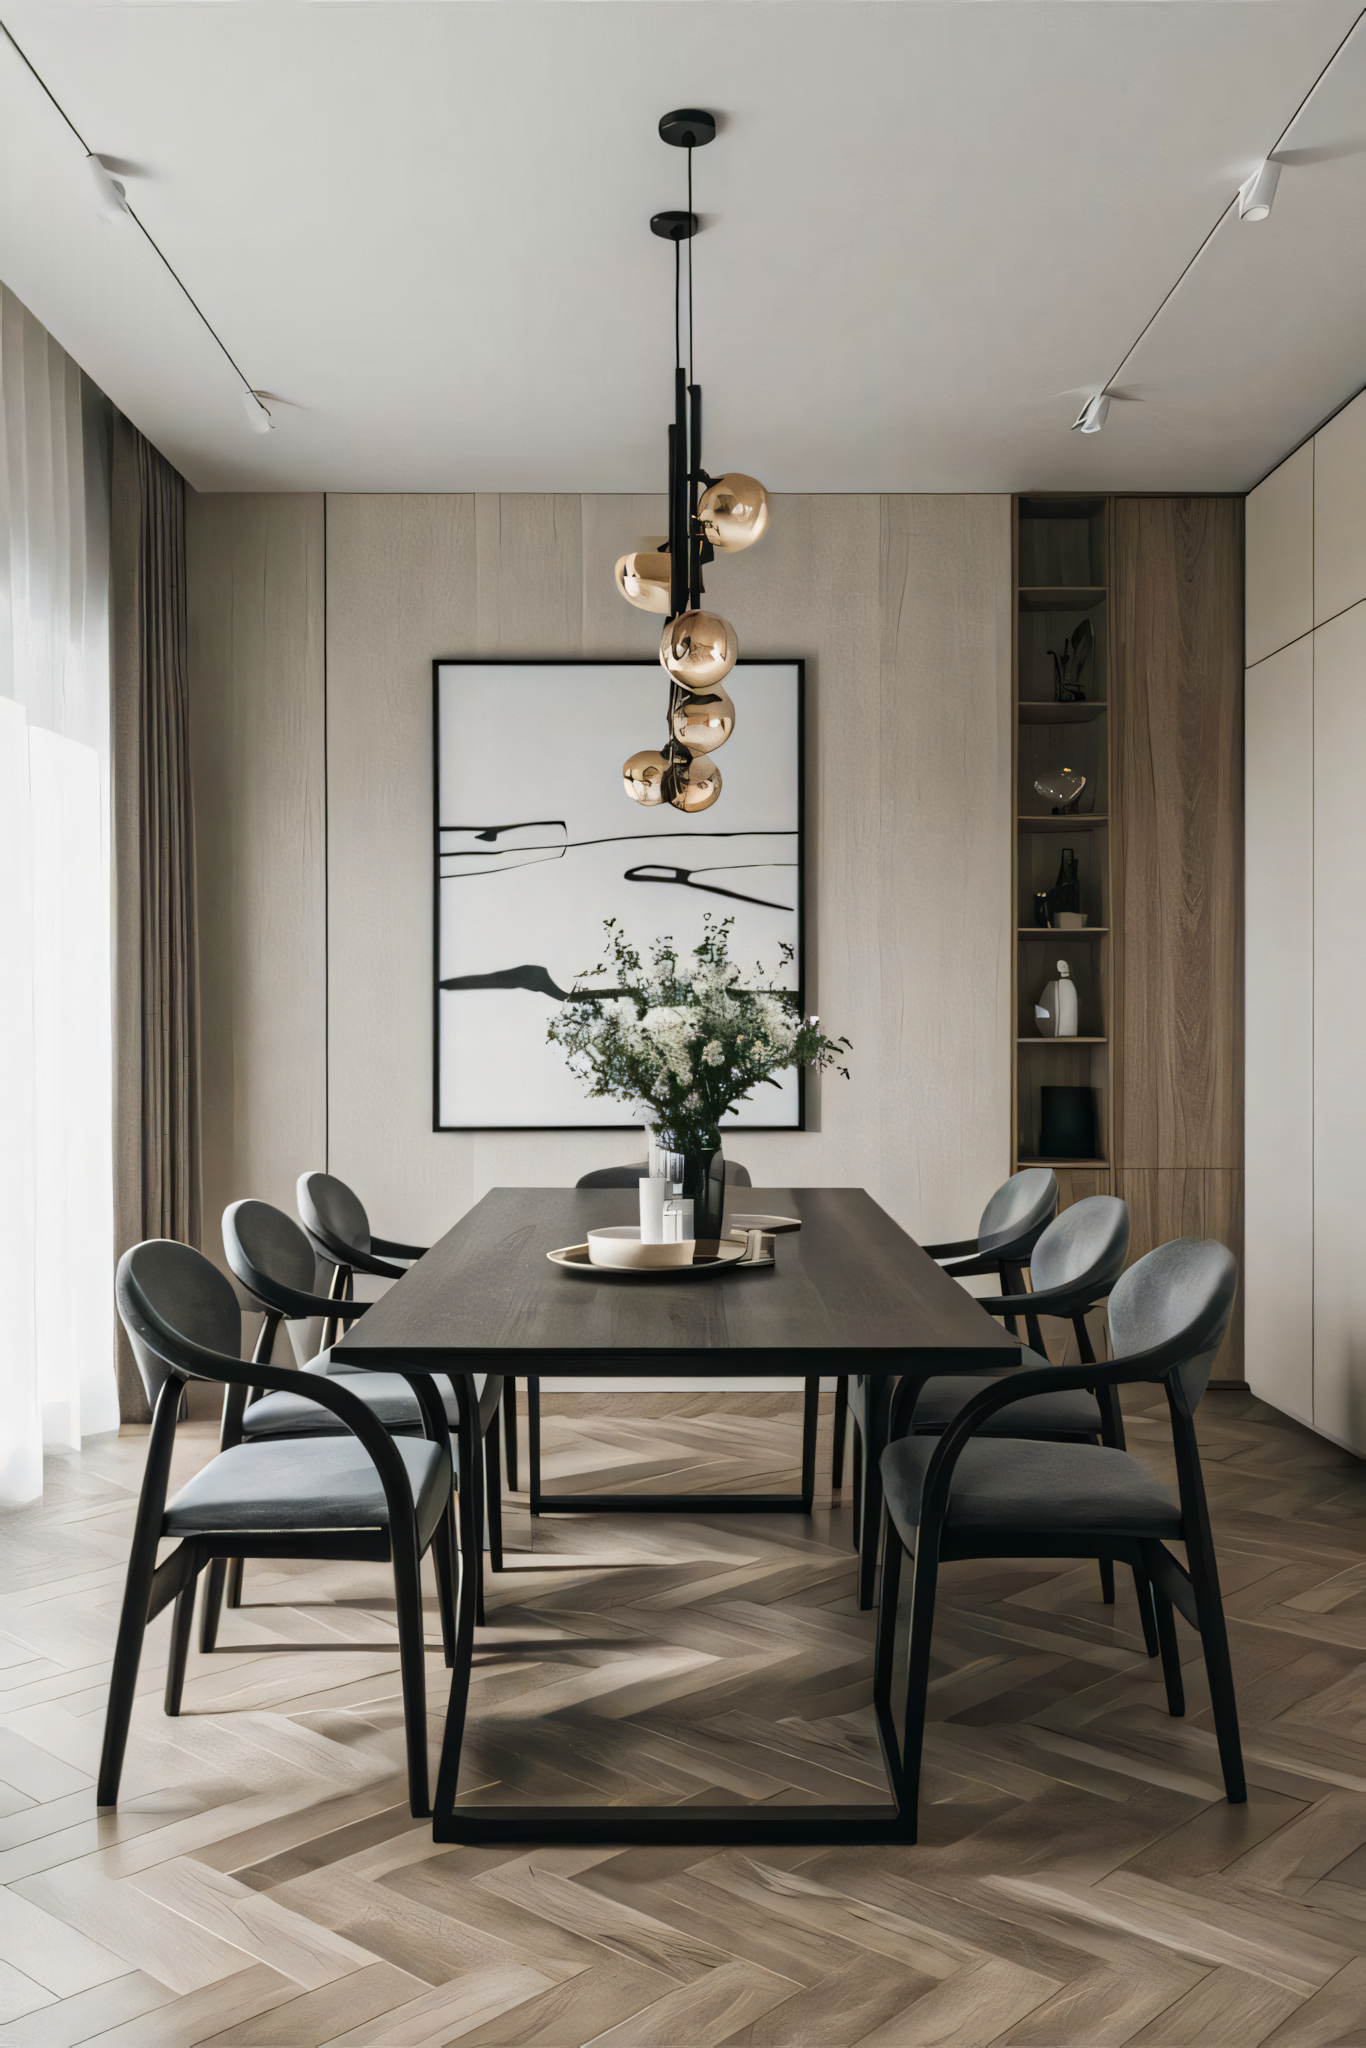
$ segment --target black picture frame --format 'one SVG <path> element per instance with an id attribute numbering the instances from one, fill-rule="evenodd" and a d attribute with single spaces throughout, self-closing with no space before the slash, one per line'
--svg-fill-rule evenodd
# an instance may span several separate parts
<path id="1" fill-rule="evenodd" d="M 640 1119 L 624 1117 L 593 1123 L 555 1124 L 457 1124 L 441 1122 L 440 956 L 441 938 L 441 689 L 441 670 L 456 667 L 580 668 L 631 667 L 650 669 L 656 665 L 649 656 L 512 656 L 447 655 L 432 658 L 432 860 L 432 985 L 431 1012 L 432 1132 L 439 1135 L 486 1134 L 541 1130 L 612 1131 L 640 1128 Z M 741 657 L 737 660 L 736 669 L 775 667 L 795 669 L 796 679 L 797 955 L 797 997 L 802 1014 L 806 1014 L 806 832 L 805 721 L 806 662 L 804 657 Z M 807 1073 L 799 1068 L 796 1073 L 797 1115 L 794 1123 L 747 1122 L 726 1127 L 728 1132 L 804 1132 L 807 1128 Z"/>

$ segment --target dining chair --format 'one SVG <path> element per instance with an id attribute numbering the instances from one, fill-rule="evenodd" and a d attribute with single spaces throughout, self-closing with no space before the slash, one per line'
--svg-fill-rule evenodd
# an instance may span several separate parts
<path id="1" fill-rule="evenodd" d="M 875 1659 L 874 1702 L 883 1753 L 901 1813 L 914 1837 L 938 1569 L 943 1562 L 980 1557 L 1118 1557 L 1130 1563 L 1148 1590 L 1170 1715 L 1184 1714 L 1184 1692 L 1172 1610 L 1174 1604 L 1200 1635 L 1227 1799 L 1241 1805 L 1246 1793 L 1231 1662 L 1193 1416 L 1231 1317 L 1238 1265 L 1226 1246 L 1183 1238 L 1155 1249 L 1122 1276 L 1110 1296 L 1111 1361 L 1009 1373 L 974 1395 L 937 1437 L 909 1434 L 893 1437 L 880 1454 L 887 1531 Z M 1146 1382 L 1165 1386 L 1178 1492 L 1158 1482 L 1128 1452 L 1106 1445 L 1050 1442 L 986 1434 L 989 1420 L 1022 1400 Z M 913 1558 L 905 1711 L 898 1732 L 891 1705 L 901 1566 L 905 1554 Z M 1186 1566 L 1166 1547 L 1174 1541 L 1185 1545 Z M 904 1381 L 899 1404 L 915 1390 Z"/>
<path id="2" fill-rule="evenodd" d="M 448 1667 L 455 1656 L 456 1549 L 451 1441 L 444 1409 L 425 1373 L 406 1376 L 423 1418 L 423 1437 L 393 1437 L 346 1379 L 274 1368 L 261 1357 L 241 1360 L 241 1311 L 231 1284 L 199 1251 L 169 1240 L 149 1240 L 124 1253 L 117 1270 L 115 1298 L 153 1414 L 116 1642 L 97 1787 L 97 1804 L 116 1805 L 145 1629 L 168 1604 L 175 1602 L 164 1698 L 167 1715 L 180 1712 L 198 1576 L 206 1564 L 241 1556 L 387 1562 L 393 1569 L 410 1806 L 415 1817 L 428 1814 L 427 1711 L 420 1561 L 430 1548 L 436 1568 L 443 1648 Z M 169 1500 L 167 1496 L 182 1391 L 190 1378 L 219 1382 L 242 1400 L 253 1385 L 308 1399 L 337 1420 L 338 1433 L 235 1444 L 221 1450 Z M 158 1565 L 158 1544 L 175 1539 L 176 1548 Z"/>
<path id="3" fill-rule="evenodd" d="M 1095 1196 L 1073 1204 L 1044 1228 L 1030 1255 L 1031 1292 L 977 1298 L 982 1311 L 1007 1318 L 1013 1330 L 1016 1317 L 1024 1316 L 1039 1363 L 1048 1364 L 1037 1317 L 1047 1315 L 1071 1319 L 1084 1360 L 1094 1358 L 1084 1314 L 1107 1299 L 1125 1265 L 1129 1241 L 1128 1206 L 1117 1197 Z M 873 1605 L 882 1516 L 878 1471 L 881 1449 L 889 1439 L 892 1382 L 881 1377 L 857 1379 L 851 1389 L 851 1409 L 856 1431 L 853 1497 L 854 1543 L 859 1552 L 858 1597 L 861 1609 Z M 982 1380 L 936 1377 L 925 1384 L 910 1426 L 931 1431 L 955 1411 L 959 1387 L 983 1385 Z M 1080 1403 L 1072 1413 L 1092 1423 L 1087 1435 L 1111 1433 L 1106 1441 L 1123 1448 L 1122 1417 L 1112 1391 L 1087 1409 Z M 1034 1410 L 1035 1433 L 1044 1434 L 1055 1410 Z M 1101 1570 L 1106 1599 L 1113 1602 L 1113 1573 Z M 1002 1430 L 1019 1426 L 1018 1414 Z"/>
<path id="4" fill-rule="evenodd" d="M 1037 1242 L 1058 1211 L 1058 1185 L 1052 1168 L 1034 1167 L 1016 1172 L 993 1193 L 982 1213 L 976 1237 L 922 1247 L 929 1256 L 945 1264 L 945 1270 L 956 1277 L 996 1275 L 1004 1292 L 1023 1292 L 1023 1271 Z M 850 1376 L 841 1374 L 836 1380 L 832 1456 L 832 1487 L 842 1489 Z"/>
<path id="5" fill-rule="evenodd" d="M 528 1413 L 528 1451 L 530 1510 L 533 1517 L 541 1515 L 545 1499 L 541 1484 L 541 1419 L 539 1378 L 527 1378 Z M 616 1188 L 636 1190 L 641 1179 L 648 1176 L 648 1161 L 635 1164 L 596 1169 L 578 1178 L 577 1188 Z M 805 1376 L 803 1418 L 803 1499 L 806 1493 L 806 1470 L 813 1457 L 819 1410 L 819 1377 Z M 598 1493 L 572 1497 L 554 1496 L 557 1512 L 581 1506 L 583 1511 L 633 1504 L 648 1512 L 658 1501 L 647 1494 L 632 1498 Z M 727 1157 L 725 1163 L 727 1186 L 748 1187 L 753 1185 L 748 1169 Z M 670 1496 L 671 1512 L 685 1512 L 692 1508 L 692 1497 Z M 715 1512 L 717 1504 L 714 1496 L 698 1495 L 696 1512 Z M 515 1389 L 510 1396 L 515 1406 Z"/>
<path id="6" fill-rule="evenodd" d="M 296 1206 L 303 1226 L 320 1259 L 334 1267 L 330 1293 L 335 1302 L 354 1300 L 354 1273 L 360 1272 L 391 1280 L 401 1278 L 408 1264 L 424 1256 L 427 1249 L 373 1236 L 366 1210 L 354 1190 L 336 1176 L 318 1169 L 300 1175 L 296 1184 Z M 518 1448 L 515 1391 L 508 1382 L 508 1398 L 503 1404 L 508 1489 L 517 1491 Z M 320 1352 L 336 1341 L 339 1325 L 350 1319 L 345 1311 L 335 1309 L 331 1330 L 325 1324 L 319 1347 Z M 493 1569 L 502 1569 L 500 1557 Z"/>
<path id="7" fill-rule="evenodd" d="M 241 1286 L 266 1314 L 256 1353 L 268 1361 L 279 1322 L 316 1316 L 325 1304 L 309 1291 L 314 1281 L 315 1255 L 308 1239 L 292 1218 L 267 1203 L 247 1198 L 231 1204 L 223 1213 L 222 1232 L 226 1262 Z M 226 1388 L 219 1448 L 226 1449 L 243 1441 L 337 1433 L 344 1427 L 304 1392 L 261 1392 L 248 1403 L 243 1389 Z M 302 1367 L 304 1373 L 348 1379 L 355 1394 L 392 1434 L 423 1435 L 423 1416 L 408 1381 L 399 1372 L 384 1373 L 335 1362 L 327 1351 Z M 495 1425 L 502 1388 L 500 1378 L 475 1376 L 481 1430 L 485 1448 L 484 1467 L 471 1473 L 478 1527 L 488 1526 L 491 1565 L 502 1570 L 501 1499 Z M 228 1607 L 241 1606 L 243 1559 L 214 1560 L 209 1569 L 201 1617 L 201 1650 L 207 1654 L 215 1648 L 225 1588 Z M 456 1392 L 444 1375 L 434 1380 L 450 1430 L 457 1426 Z M 477 1621 L 484 1622 L 481 1553 Z M 370 1303 L 352 1303 L 355 1313 L 364 1313 Z"/>

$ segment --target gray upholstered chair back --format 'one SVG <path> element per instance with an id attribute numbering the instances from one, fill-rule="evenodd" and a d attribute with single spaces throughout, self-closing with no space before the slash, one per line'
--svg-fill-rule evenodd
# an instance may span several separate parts
<path id="1" fill-rule="evenodd" d="M 1120 1275 L 1129 1249 L 1129 1218 L 1126 1202 L 1114 1196 L 1097 1196 L 1083 1199 L 1067 1208 L 1042 1234 L 1031 1256 L 1030 1269 L 1034 1292 L 1085 1286 L 1101 1288 Z"/>
<path id="2" fill-rule="evenodd" d="M 343 1251 L 349 1247 L 368 1254 L 371 1249 L 370 1225 L 365 1209 L 352 1189 L 340 1179 L 320 1170 L 301 1174 L 296 1185 L 297 1208 L 304 1226 L 325 1245 Z"/>
<path id="3" fill-rule="evenodd" d="M 611 1167 L 594 1170 L 580 1177 L 576 1184 L 576 1188 L 635 1188 L 640 1180 L 648 1175 L 648 1161 L 634 1165 Z M 751 1178 L 746 1168 L 726 1158 L 726 1185 L 737 1186 L 752 1186 Z"/>
<path id="4" fill-rule="evenodd" d="M 982 1214 L 978 1231 L 978 1250 L 983 1255 L 1027 1262 L 1037 1241 L 1057 1213 L 1058 1195 L 1056 1176 L 1051 1168 L 1037 1167 L 1018 1171 L 992 1195 Z"/>
<path id="5" fill-rule="evenodd" d="M 248 1291 L 259 1295 L 262 1281 L 282 1285 L 308 1295 L 315 1291 L 316 1261 L 314 1250 L 303 1230 L 285 1213 L 264 1202 L 246 1198 L 230 1205 L 223 1214 L 222 1229 L 225 1254 L 231 1271 Z"/>
<path id="6" fill-rule="evenodd" d="M 117 1304 L 147 1396 L 153 1407 L 171 1368 L 182 1364 L 157 1323 L 184 1336 L 189 1342 L 235 1359 L 241 1354 L 241 1312 L 230 1281 L 196 1249 L 170 1240 L 148 1240 L 127 1251 L 119 1262 L 116 1280 Z"/>
<path id="7" fill-rule="evenodd" d="M 1212 1363 L 1227 1330 L 1236 1293 L 1238 1263 L 1226 1246 L 1214 1241 L 1182 1238 L 1160 1246 L 1135 1263 L 1119 1280 L 1109 1299 L 1109 1323 L 1113 1355 L 1119 1360 L 1170 1346 L 1190 1345 L 1189 1359 L 1178 1371 L 1189 1407 L 1193 1410 L 1208 1384 Z"/>

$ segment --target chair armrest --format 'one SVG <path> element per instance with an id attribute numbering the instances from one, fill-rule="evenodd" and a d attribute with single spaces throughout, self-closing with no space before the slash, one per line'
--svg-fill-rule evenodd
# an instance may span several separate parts
<path id="1" fill-rule="evenodd" d="M 971 1239 L 921 1247 L 927 1255 L 936 1259 L 974 1255 L 979 1251 L 978 1241 L 975 1237 Z"/>
<path id="2" fill-rule="evenodd" d="M 1071 1318 L 1103 1303 L 1113 1289 L 1114 1281 L 1108 1281 L 1089 1288 L 1060 1288 L 1022 1294 L 978 1297 L 978 1305 L 993 1316 L 1051 1315 L 1066 1318 Z"/>
<path id="3" fill-rule="evenodd" d="M 371 1250 L 381 1258 L 414 1261 L 424 1256 L 429 1247 L 418 1247 L 371 1236 Z"/>
<path id="4" fill-rule="evenodd" d="M 999 1276 L 1001 1271 L 1000 1261 L 994 1257 L 982 1256 L 973 1256 L 944 1263 L 942 1269 L 952 1277 L 965 1277 L 973 1275 L 988 1275 Z"/>

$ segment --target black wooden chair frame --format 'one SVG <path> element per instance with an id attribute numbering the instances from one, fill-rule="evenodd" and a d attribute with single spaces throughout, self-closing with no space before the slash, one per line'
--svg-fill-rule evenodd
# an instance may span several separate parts
<path id="1" fill-rule="evenodd" d="M 917 1807 L 938 1570 L 941 1563 L 981 1557 L 1108 1557 L 1128 1563 L 1149 1589 L 1170 1714 L 1184 1714 L 1184 1693 L 1172 1609 L 1177 1607 L 1202 1638 L 1219 1755 L 1229 1804 L 1246 1803 L 1246 1788 L 1226 1628 L 1191 1404 L 1178 1374 L 1203 1348 L 1198 1332 L 1107 1364 L 1013 1372 L 973 1398 L 942 1432 L 924 1478 L 913 1565 L 906 1700 L 900 1736 L 892 1712 L 892 1680 L 901 1568 L 905 1547 L 890 1512 L 884 1511 L 885 1545 L 874 1671 L 874 1707 L 885 1765 L 909 1839 L 916 1839 Z M 954 1467 L 984 1421 L 1003 1407 L 1034 1394 L 1102 1387 L 1116 1403 L 1118 1386 L 1144 1382 L 1165 1384 L 1172 1424 L 1183 1540 L 1190 1568 L 1183 1567 L 1160 1540 L 1009 1530 L 959 1537 L 945 1532 Z M 890 1441 L 905 1428 L 921 1388 L 931 1372 L 901 1378 L 892 1402 Z"/>
<path id="2" fill-rule="evenodd" d="M 274 1368 L 255 1358 L 248 1363 L 202 1347 L 165 1324 L 139 1289 L 137 1306 L 120 1301 L 126 1320 L 133 1311 L 139 1335 L 169 1369 L 155 1404 L 116 1641 L 97 1788 L 97 1806 L 116 1805 L 146 1627 L 170 1602 L 175 1601 L 164 1701 L 166 1715 L 179 1715 L 199 1574 L 206 1564 L 221 1571 L 228 1560 L 245 1556 L 393 1563 L 411 1813 L 418 1818 L 430 1813 L 426 1723 L 425 1651 L 420 1571 L 423 1548 L 430 1548 L 436 1570 L 444 1660 L 449 1668 L 455 1657 L 458 1562 L 451 1439 L 443 1405 L 427 1373 L 403 1374 L 419 1401 L 427 1439 L 442 1447 L 448 1471 L 448 1498 L 428 1543 L 423 1547 L 407 1471 L 388 1431 L 341 1379 Z M 252 1386 L 304 1395 L 335 1414 L 371 1457 L 385 1495 L 389 1524 L 318 1532 L 225 1530 L 187 1536 L 161 1564 L 157 1564 L 182 1392 L 190 1378 L 220 1382 L 244 1402 Z"/>

